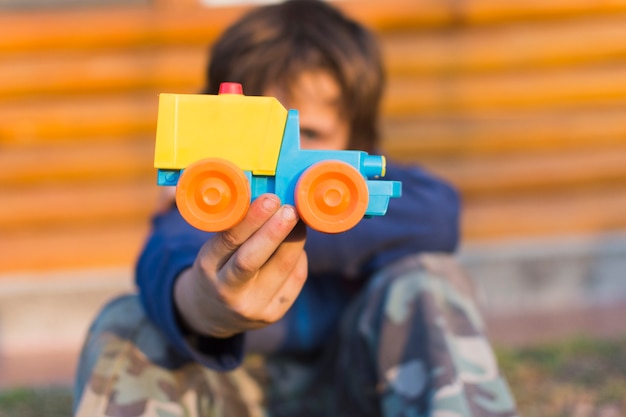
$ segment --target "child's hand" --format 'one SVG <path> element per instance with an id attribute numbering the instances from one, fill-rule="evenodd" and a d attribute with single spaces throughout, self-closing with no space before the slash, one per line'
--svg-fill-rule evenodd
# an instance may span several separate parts
<path id="1" fill-rule="evenodd" d="M 214 235 L 201 249 L 192 268 L 182 273 L 175 286 L 175 300 L 182 317 L 190 328 L 198 333 L 215 337 L 228 337 L 244 331 L 262 327 L 279 320 L 295 301 L 307 277 L 307 258 L 304 251 L 305 227 L 298 219 L 297 211 L 291 206 L 280 206 L 279 197 L 266 193 L 253 201 L 247 214 L 241 222 L 229 230 Z"/>

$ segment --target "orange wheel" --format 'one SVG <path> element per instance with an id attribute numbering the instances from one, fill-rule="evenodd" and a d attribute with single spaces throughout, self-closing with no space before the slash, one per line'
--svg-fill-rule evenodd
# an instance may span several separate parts
<path id="1" fill-rule="evenodd" d="M 296 186 L 295 195 L 296 206 L 300 216 L 310 227 L 319 231 L 329 233 L 338 233 L 348 230 L 356 225 L 363 217 L 367 209 L 369 196 L 366 180 L 358 171 L 349 164 L 339 161 L 322 161 L 311 166 L 302 174 Z"/>
<path id="2" fill-rule="evenodd" d="M 183 218 L 191 225 L 201 230 L 214 232 L 228 229 L 238 223 L 245 215 L 250 204 L 250 189 L 248 180 L 243 171 L 233 163 L 222 159 L 212 158 L 195 162 L 185 169 L 179 179 L 176 192 L 176 203 Z"/>

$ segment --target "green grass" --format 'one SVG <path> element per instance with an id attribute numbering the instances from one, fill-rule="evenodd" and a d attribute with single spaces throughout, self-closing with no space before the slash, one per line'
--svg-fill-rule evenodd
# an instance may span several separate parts
<path id="1" fill-rule="evenodd" d="M 0 417 L 71 417 L 72 399 L 71 389 L 64 387 L 40 387 L 38 388 L 18 388 L 8 389 L 0 392 Z"/>
<path id="2" fill-rule="evenodd" d="M 502 371 L 506 376 L 516 399 L 521 417 L 563 417 L 567 416 L 592 417 L 616 417 L 626 415 L 626 338 L 615 340 L 595 340 L 580 338 L 531 348 L 519 349 L 497 349 L 497 355 Z M 0 392 L 0 417 L 70 417 L 72 400 L 70 388 L 61 387 L 41 387 L 39 388 L 15 388 Z"/>
<path id="3" fill-rule="evenodd" d="M 520 415 L 528 417 L 559 417 L 563 416 L 614 417 L 626 415 L 626 339 L 612 340 L 593 340 L 581 338 L 525 349 L 499 349 L 497 353 L 502 372 L 506 375 L 519 407 Z"/>

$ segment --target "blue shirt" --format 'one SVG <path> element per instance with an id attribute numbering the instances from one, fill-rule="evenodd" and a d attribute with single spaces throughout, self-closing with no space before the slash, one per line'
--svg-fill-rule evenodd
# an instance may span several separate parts
<path id="1" fill-rule="evenodd" d="M 308 229 L 305 249 L 308 256 L 309 273 L 307 281 L 297 300 L 281 320 L 265 328 L 223 339 L 187 334 L 181 326 L 174 303 L 173 286 L 179 274 L 192 265 L 200 248 L 212 234 L 197 230 L 185 222 L 175 208 L 153 218 L 152 232 L 138 260 L 136 271 L 136 280 L 144 308 L 148 316 L 166 335 L 174 347 L 185 357 L 217 370 L 229 370 L 238 366 L 246 352 L 308 353 L 320 348 L 334 328 L 344 307 L 372 273 L 407 255 L 424 252 L 454 252 L 459 242 L 459 221 L 460 203 L 458 194 L 450 185 L 418 168 L 389 163 L 385 179 L 402 181 L 402 198 L 391 199 L 387 215 L 362 220 L 355 228 L 341 234 L 325 234 Z"/>

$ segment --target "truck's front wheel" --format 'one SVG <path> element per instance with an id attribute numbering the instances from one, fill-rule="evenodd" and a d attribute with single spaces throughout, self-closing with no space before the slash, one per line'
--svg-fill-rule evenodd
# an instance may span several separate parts
<path id="1" fill-rule="evenodd" d="M 351 229 L 363 218 L 368 206 L 369 196 L 366 180 L 353 166 L 341 161 L 322 161 L 311 166 L 302 174 L 296 186 L 295 195 L 296 206 L 300 216 L 309 226 L 318 231 L 329 233 L 339 233 Z"/>
<path id="2" fill-rule="evenodd" d="M 226 230 L 240 222 L 247 212 L 251 199 L 249 182 L 243 171 L 230 161 L 217 158 L 210 158 L 195 162 L 187 167 L 181 175 L 177 185 L 176 196 L 176 203 L 183 218 L 191 225 L 201 230 L 214 232 Z"/>

